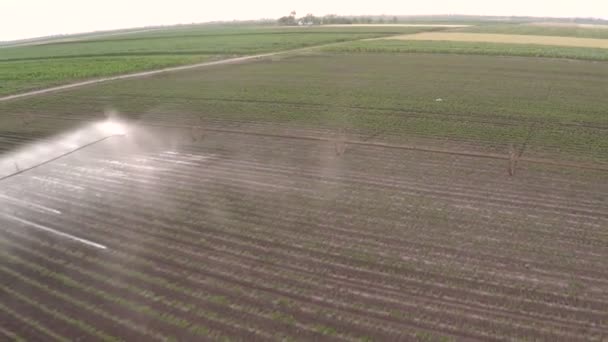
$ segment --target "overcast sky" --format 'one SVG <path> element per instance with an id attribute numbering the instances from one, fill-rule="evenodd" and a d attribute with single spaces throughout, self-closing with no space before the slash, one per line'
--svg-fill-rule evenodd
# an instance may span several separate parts
<path id="1" fill-rule="evenodd" d="M 592 17 L 608 19 L 608 0 L 416 0 L 380 0 L 368 1 L 346 0 L 260 0 L 256 1 L 234 0 L 34 0 L 0 0 L 0 41 L 60 34 L 123 28 L 211 21 L 218 20 L 276 18 L 295 10 L 300 14 L 312 13 L 318 15 L 334 13 L 346 15 L 373 14 L 408 15 L 427 14 L 521 15 L 530 16 L 575 17 Z"/>

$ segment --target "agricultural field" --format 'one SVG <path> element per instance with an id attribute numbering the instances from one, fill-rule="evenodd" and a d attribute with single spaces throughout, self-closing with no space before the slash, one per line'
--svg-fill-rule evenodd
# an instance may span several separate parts
<path id="1" fill-rule="evenodd" d="M 90 57 L 83 58 L 53 59 L 41 62 L 36 60 L 20 61 L 0 61 L 0 72 L 2 79 L 0 86 L 0 95 L 8 95 L 25 91 L 39 89 L 80 80 L 103 77 L 140 71 L 159 69 L 187 64 L 194 64 L 214 60 L 214 57 L 206 56 L 169 56 L 162 56 Z"/>
<path id="2" fill-rule="evenodd" d="M 459 56 L 430 54 L 385 54 L 310 52 L 306 55 L 274 57 L 251 64 L 226 65 L 194 72 L 190 71 L 160 75 L 142 80 L 123 80 L 25 100 L 0 103 L 0 111 L 14 115 L 39 115 L 68 120 L 100 120 L 105 110 L 112 109 L 131 119 L 164 124 L 188 126 L 202 122 L 237 127 L 243 122 L 255 124 L 261 131 L 274 133 L 294 129 L 313 136 L 317 129 L 343 131 L 358 137 L 399 144 L 418 144 L 425 139 L 450 138 L 441 145 L 449 148 L 457 139 L 471 151 L 505 154 L 510 144 L 520 145 L 529 140 L 527 155 L 585 162 L 608 162 L 606 132 L 608 121 L 603 102 L 597 100 L 608 96 L 608 71 L 603 63 L 511 57 L 498 59 L 490 56 Z M 500 72 L 491 72 L 500 65 Z"/>
<path id="3" fill-rule="evenodd" d="M 255 26 L 242 26 L 203 25 L 151 30 L 147 30 L 116 34 L 109 33 L 101 36 L 94 35 L 39 43 L 33 45 L 0 47 L 0 95 L 4 95 L 68 83 L 73 81 L 196 63 L 244 55 L 251 55 L 274 51 L 280 51 L 340 42 L 393 35 L 443 29 L 439 27 L 358 27 L 336 28 L 290 28 Z"/>
<path id="4" fill-rule="evenodd" d="M 483 33 L 506 34 L 521 35 L 551 36 L 589 38 L 598 39 L 608 39 L 608 25 L 582 25 L 558 23 L 540 23 L 509 24 L 479 25 L 464 28 L 457 30 L 462 32 Z"/>
<path id="5" fill-rule="evenodd" d="M 463 28 L 457 28 L 435 32 L 423 32 L 398 36 L 388 36 L 383 39 L 356 41 L 338 45 L 325 47 L 325 51 L 350 53 L 357 52 L 424 53 L 505 56 L 560 58 L 604 61 L 608 60 L 608 42 L 607 37 L 583 33 L 599 30 L 608 34 L 608 29 L 590 28 L 575 28 L 568 26 L 556 26 L 560 31 L 553 31 L 554 26 L 545 26 L 533 24 L 504 24 L 502 25 L 476 25 Z M 517 29 L 522 27 L 531 29 Z M 564 33 L 560 37 L 559 32 Z"/>
<path id="6" fill-rule="evenodd" d="M 597 61 L 608 61 L 608 49 L 588 48 L 541 45 L 500 43 L 453 41 L 436 41 L 430 40 L 426 41 L 395 39 L 383 39 L 370 41 L 356 41 L 324 48 L 327 52 L 354 53 L 421 53 L 444 54 L 475 55 L 500 56 L 509 56 L 555 58 L 574 59 Z"/>
<path id="7" fill-rule="evenodd" d="M 380 40 L 355 41 L 325 48 L 328 52 L 357 53 L 365 52 L 370 53 L 429 53 L 475 55 L 537 57 L 575 59 L 601 61 L 608 61 L 608 25 L 574 25 L 559 23 L 526 23 L 490 24 L 486 23 L 459 28 L 446 29 L 439 32 L 423 32 L 398 36 L 390 36 Z"/>
<path id="8" fill-rule="evenodd" d="M 424 33 L 404 35 L 395 37 L 390 37 L 389 39 L 411 40 L 424 41 L 446 41 L 469 42 L 503 43 L 512 44 L 523 44 L 546 45 L 591 48 L 608 49 L 608 40 L 604 39 L 583 38 L 573 37 L 559 37 L 532 35 L 498 34 L 480 33 L 444 32 L 434 32 L 432 33 Z"/>
<path id="9" fill-rule="evenodd" d="M 608 337 L 608 122 L 605 100 L 608 96 L 608 62 L 570 59 L 443 53 L 446 42 L 410 42 L 386 39 L 343 43 L 243 62 L 113 81 L 0 102 L 0 164 L 22 170 L 18 156 L 44 154 L 50 159 L 81 141 L 90 146 L 15 176 L 0 179 L 0 340 L 167 341 L 173 340 L 482 341 L 523 340 L 556 341 L 605 341 Z M 219 38 L 235 55 L 274 50 L 270 46 L 247 52 L 237 33 Z M 320 44 L 336 42 L 336 30 L 319 43 L 316 34 L 328 28 L 314 28 L 297 44 L 277 49 L 290 49 L 314 40 Z M 345 29 L 360 38 L 405 34 L 361 27 Z M 110 117 L 114 124 L 109 135 L 97 142 L 96 130 Z M 396 44 L 431 44 L 440 50 L 398 50 Z M 180 34 L 196 36 L 196 28 L 184 27 Z M 137 37 L 160 36 L 161 32 L 137 32 Z M 298 29 L 289 29 L 278 35 L 292 37 Z M 582 48 L 562 48 L 578 54 L 589 52 Z M 495 43 L 504 51 L 512 45 Z"/>

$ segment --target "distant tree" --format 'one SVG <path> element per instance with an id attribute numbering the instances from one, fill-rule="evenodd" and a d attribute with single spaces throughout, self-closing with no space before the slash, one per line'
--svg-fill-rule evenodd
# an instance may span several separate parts
<path id="1" fill-rule="evenodd" d="M 392 21 L 393 23 L 397 23 L 398 22 L 398 18 L 395 16 L 393 16 Z"/>
<path id="2" fill-rule="evenodd" d="M 280 25 L 290 25 L 290 21 L 291 17 L 285 16 L 280 18 L 279 18 L 277 22 Z"/>
<path id="3" fill-rule="evenodd" d="M 295 17 L 296 13 L 295 9 L 294 11 L 291 11 L 289 16 L 285 16 L 278 19 L 277 23 L 280 25 L 290 26 L 297 25 L 297 22 Z"/>
<path id="4" fill-rule="evenodd" d="M 353 17 L 339 16 L 334 14 L 330 14 L 320 18 L 316 18 L 316 19 L 319 23 L 326 24 L 344 24 L 363 23 L 367 21 L 368 19 L 364 19 L 364 17 Z M 371 22 L 371 19 L 368 21 Z"/>
<path id="5" fill-rule="evenodd" d="M 321 23 L 321 19 L 316 17 L 311 13 L 309 13 L 304 17 L 302 18 L 298 21 L 305 25 L 317 25 Z"/>
<path id="6" fill-rule="evenodd" d="M 337 16 L 334 14 L 324 15 L 323 20 L 324 24 L 334 24 L 338 23 L 336 21 Z"/>

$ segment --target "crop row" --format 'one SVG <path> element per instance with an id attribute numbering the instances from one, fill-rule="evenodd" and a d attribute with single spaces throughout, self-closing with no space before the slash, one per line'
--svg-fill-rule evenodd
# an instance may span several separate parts
<path id="1" fill-rule="evenodd" d="M 155 184 L 154 187 L 162 187 L 163 182 L 162 179 L 165 179 L 165 184 L 168 179 L 172 179 L 179 180 L 179 182 L 173 183 L 169 183 L 165 185 L 168 189 L 178 189 L 193 181 L 192 175 L 188 175 L 187 168 L 184 174 L 180 173 L 178 166 L 171 166 L 174 168 L 171 172 L 171 178 L 165 177 L 161 175 L 155 176 L 141 175 L 139 179 L 133 182 L 137 182 L 144 181 L 150 184 Z M 377 211 L 378 213 L 383 212 L 385 216 L 390 215 L 391 211 L 397 209 L 400 211 L 407 210 L 407 203 L 397 203 L 387 208 L 380 206 L 374 211 L 370 211 L 373 207 L 370 208 L 369 202 L 363 209 L 365 209 L 367 213 L 373 214 Z M 238 182 L 244 182 L 245 177 L 242 175 L 230 175 L 229 170 L 223 170 L 218 174 L 214 174 L 214 177 L 222 177 L 227 180 L 234 179 Z M 572 230 L 572 234 L 564 235 L 564 237 L 570 236 L 569 239 L 579 239 L 579 234 L 584 231 L 588 232 L 591 227 L 575 229 L 573 227 L 568 230 Z M 325 179 L 323 185 L 325 187 L 330 187 L 337 191 L 344 192 L 351 187 L 341 188 L 334 184 L 340 184 L 334 180 L 328 184 L 328 179 Z M 181 194 L 177 193 L 171 198 L 163 199 L 165 200 L 178 203 L 180 202 L 180 197 L 191 196 L 196 196 L 196 192 L 189 194 Z M 497 228 L 496 232 L 509 227 L 507 226 L 501 227 L 500 225 L 496 226 L 498 223 L 494 218 L 494 222 L 491 221 L 479 220 L 483 218 L 475 217 L 470 218 L 475 219 L 476 218 L 478 223 L 484 222 L 487 224 L 491 224 Z M 353 195 L 358 196 L 364 198 L 358 202 L 360 206 L 362 200 L 365 204 L 365 198 L 374 198 L 375 194 L 372 192 L 368 194 L 358 193 L 360 194 L 348 194 L 346 191 L 345 195 Z M 271 173 L 278 177 L 277 170 L 262 169 L 259 174 L 258 178 L 266 176 Z M 408 183 L 389 183 L 391 188 L 396 186 L 400 191 L 398 194 L 404 195 L 403 191 L 409 189 L 402 187 Z M 548 230 L 539 225 L 540 230 L 537 232 L 540 234 L 538 238 L 542 238 L 546 234 L 551 232 L 556 233 L 554 229 Z M 373 189 L 375 186 L 382 185 L 375 182 L 368 185 L 364 185 L 360 183 L 353 183 L 353 186 L 357 186 L 359 189 L 363 186 Z M 101 167 L 92 169 L 90 170 L 100 170 L 95 173 L 107 173 L 108 169 L 101 164 Z M 558 223 L 564 218 L 554 218 L 550 215 L 545 215 L 548 219 L 553 221 L 553 225 Z M 527 232 L 533 232 L 532 227 L 527 227 L 522 233 Z M 458 218 L 456 217 L 446 217 L 451 221 L 457 222 Z M 443 196 L 438 196 L 440 197 L 433 198 L 437 201 L 442 200 Z M 420 194 L 421 189 L 413 188 L 417 191 L 411 194 L 415 193 Z M 493 207 L 495 208 L 490 207 L 489 209 L 493 209 L 495 214 L 499 208 Z M 453 189 L 457 192 L 462 192 L 464 189 Z M 294 198 L 296 207 L 297 205 L 298 198 Z M 318 183 L 318 180 L 313 179 L 313 184 Z M 426 206 L 427 201 L 422 203 L 418 203 L 417 205 L 423 204 Z M 346 178 L 358 178 L 355 176 L 350 176 L 350 175 Z M 247 167 L 247 165 L 233 165 L 236 166 Z M 74 175 L 82 177 L 82 175 L 78 173 Z M 250 175 L 249 178 L 255 177 L 255 175 Z M 353 182 L 351 181 L 343 180 L 343 182 Z M 259 185 L 263 186 L 265 183 L 260 183 Z M 394 201 L 397 199 L 394 198 L 390 201 Z M 532 223 L 531 221 L 523 221 L 525 222 Z M 111 188 L 106 187 L 106 191 Z M 581 217 L 579 215 L 572 218 Z M 255 184 L 254 178 L 252 180 L 254 184 Z M 395 219 L 396 218 L 400 217 L 395 215 Z M 409 185 L 410 190 L 412 185 Z M 276 184 L 275 187 L 280 185 Z M 223 163 L 227 163 L 224 160 Z M 230 167 L 227 164 L 226 167 Z M 312 200 L 316 200 L 313 197 Z M 314 205 L 314 202 L 310 204 Z M 395 213 L 399 215 L 399 212 Z M 509 218 L 506 215 L 505 218 Z M 488 229 L 487 227 L 482 229 Z M 477 233 L 483 233 L 482 231 Z M 149 179 L 148 177 L 153 177 Z M 116 185 L 119 187 L 121 185 Z M 338 193 L 333 195 L 338 195 Z M 471 202 L 474 204 L 476 202 Z M 588 240 L 591 242 L 593 240 Z M 412 204 L 409 204 L 410 207 Z M 333 183 L 334 185 L 330 185 Z M 601 229 L 599 232 L 601 233 Z"/>
<path id="2" fill-rule="evenodd" d="M 606 332 L 607 318 L 601 309 L 606 306 L 606 274 L 591 266 L 600 260 L 604 246 L 594 238 L 603 233 L 592 224 L 605 222 L 605 211 L 588 200 L 584 179 L 579 180 L 582 201 L 568 213 L 564 192 L 551 188 L 545 205 L 530 206 L 531 195 L 509 187 L 502 198 L 460 177 L 447 191 L 441 183 L 465 174 L 468 163 L 460 158 L 418 158 L 417 152 L 404 155 L 420 161 L 405 171 L 392 153 L 381 149 L 359 147 L 342 156 L 314 157 L 323 146 L 261 138 L 244 142 L 211 138 L 203 145 L 170 152 L 126 155 L 101 148 L 60 161 L 4 187 L 3 211 L 109 246 L 109 252 L 92 252 L 3 219 L 8 228 L 3 228 L 3 275 L 25 286 L 6 290 L 33 309 L 29 321 L 43 317 L 64 322 L 39 325 L 67 327 L 66 336 L 78 331 L 93 336 L 114 332 L 159 338 L 177 336 L 267 338 L 270 330 L 286 336 L 330 337 L 348 340 L 370 336 L 392 339 L 436 332 L 450 336 L 491 339 L 514 333 L 523 338 L 597 338 Z M 540 258 L 541 252 L 553 255 L 565 248 L 581 254 L 576 266 L 559 265 L 554 257 Z M 563 290 L 555 281 L 571 275 L 584 284 Z M 505 186 L 507 180 L 493 179 L 494 167 L 485 165 L 486 178 L 496 186 Z M 499 239 L 497 245 L 466 243 L 473 236 Z M 481 209 L 482 214 L 455 209 L 463 203 Z M 411 177 L 452 165 L 452 172 L 432 171 L 423 180 Z M 66 303 L 58 313 L 48 312 L 48 303 Z M 128 315 L 135 321 L 125 325 L 111 318 Z M 539 244 L 552 231 L 559 235 L 552 243 Z M 560 218 L 592 227 L 559 225 Z M 144 327 L 149 319 L 159 323 L 152 331 Z M 521 211 L 538 218 L 534 219 L 517 217 Z M 551 230 L 540 222 L 559 224 Z M 508 206 L 500 198 L 519 204 Z M 509 255 L 515 251 L 527 257 Z"/>
<path id="3" fill-rule="evenodd" d="M 144 213 L 144 217 L 146 215 L 150 215 L 147 213 L 145 215 Z M 166 227 L 166 229 L 169 229 L 169 227 Z M 122 204 L 118 204 L 119 206 Z M 144 231 L 140 232 L 143 233 L 143 232 Z M 131 226 L 130 224 L 129 226 Z M 316 251 L 315 253 L 317 253 Z"/>

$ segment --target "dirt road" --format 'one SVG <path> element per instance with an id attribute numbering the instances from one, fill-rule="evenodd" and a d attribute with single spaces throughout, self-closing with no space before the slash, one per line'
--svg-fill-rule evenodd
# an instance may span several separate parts
<path id="1" fill-rule="evenodd" d="M 158 74 L 199 68 L 227 64 L 234 64 L 273 56 L 301 52 L 331 44 L 322 45 L 297 49 L 260 54 L 226 59 L 215 61 L 166 68 L 148 71 L 106 77 L 94 79 L 53 87 L 23 93 L 0 97 L 0 102 L 39 95 L 59 91 L 86 86 L 110 81 L 150 76 Z"/>
<path id="2" fill-rule="evenodd" d="M 144 77 L 159 74 L 179 71 L 227 64 L 234 64 L 280 55 L 284 55 L 309 51 L 314 49 L 342 43 L 343 42 L 336 42 L 332 43 L 305 47 L 296 49 L 272 52 L 262 54 L 252 55 L 207 62 L 160 69 L 134 73 L 113 76 L 87 80 L 74 83 L 21 93 L 17 94 L 0 97 L 0 102 L 8 101 L 28 97 L 59 91 L 91 85 L 111 81 L 134 78 Z"/>

